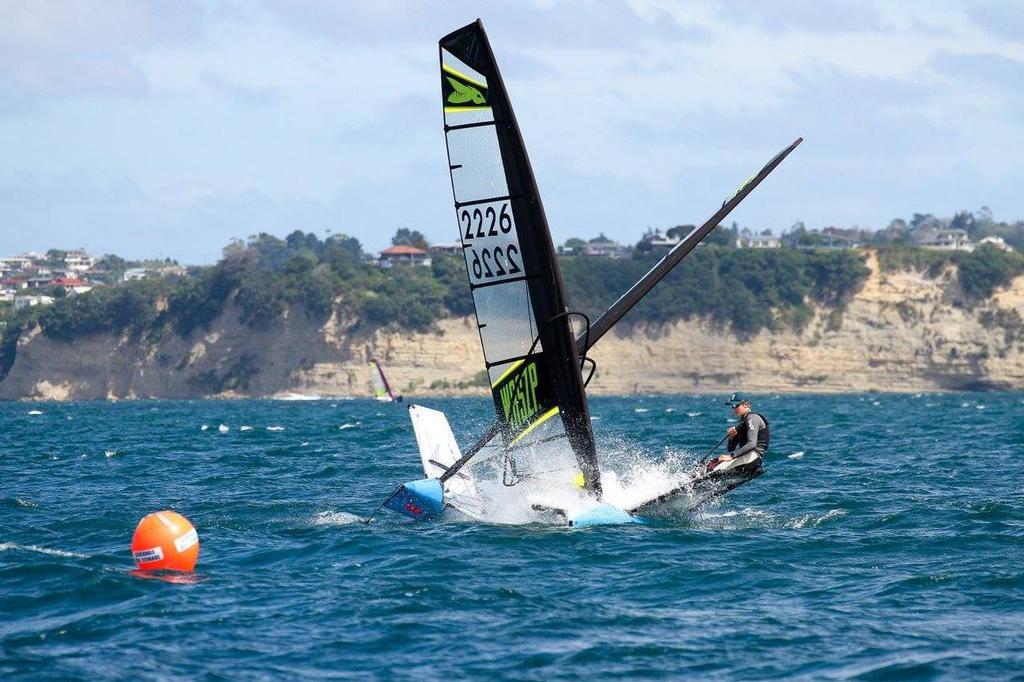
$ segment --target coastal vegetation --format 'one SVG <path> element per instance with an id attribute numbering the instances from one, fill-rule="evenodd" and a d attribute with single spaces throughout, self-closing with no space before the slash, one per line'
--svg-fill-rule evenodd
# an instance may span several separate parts
<path id="1" fill-rule="evenodd" d="M 914 270 L 933 278 L 939 275 L 948 267 L 956 267 L 957 281 L 965 297 L 973 301 L 983 300 L 991 296 L 996 289 L 1007 285 L 1016 277 L 1024 274 L 1024 253 L 1006 251 L 989 244 L 984 244 L 972 251 L 936 251 L 904 246 L 895 246 L 878 249 L 879 266 L 883 272 Z"/>
<path id="2" fill-rule="evenodd" d="M 869 274 L 861 253 L 852 250 L 829 251 L 767 249 L 737 249 L 709 244 L 698 249 L 643 300 L 624 320 L 628 323 L 667 323 L 682 319 L 705 317 L 740 334 L 753 334 L 763 329 L 775 329 L 785 325 L 800 327 L 810 318 L 812 302 L 828 306 L 840 306 L 859 289 Z M 594 319 L 655 264 L 662 254 L 650 253 L 630 260 L 607 261 L 584 257 L 562 258 L 561 265 L 570 305 Z"/>
<path id="3" fill-rule="evenodd" d="M 232 304 L 241 323 L 256 329 L 278 324 L 287 311 L 321 322 L 334 313 L 351 328 L 369 330 L 387 326 L 414 331 L 429 330 L 443 317 L 471 315 L 474 307 L 460 256 L 434 252 L 429 265 L 381 267 L 354 238 L 336 234 L 325 239 L 297 230 L 283 239 L 263 234 L 228 244 L 216 265 L 181 269 L 181 273 L 98 286 L 88 293 L 58 296 L 51 305 L 0 309 L 0 379 L 13 366 L 19 337 L 36 329 L 49 338 L 69 343 L 91 334 L 110 333 L 151 341 L 173 333 L 183 337 L 209 326 Z M 763 330 L 800 329 L 812 318 L 814 305 L 824 306 L 841 319 L 842 308 L 868 278 L 864 249 L 830 248 L 799 242 L 788 248 L 736 248 L 741 235 L 735 227 L 719 229 L 623 320 L 627 324 L 657 325 L 701 317 L 745 337 Z M 952 265 L 965 299 L 982 300 L 1024 272 L 1024 255 L 985 244 L 969 252 L 929 250 L 913 246 L 901 230 L 917 228 L 895 220 L 876 249 L 882 271 L 916 270 L 935 277 Z M 571 255 L 562 255 L 560 264 L 570 306 L 594 319 L 655 264 L 664 252 L 639 244 L 626 259 L 576 255 L 587 243 L 576 239 Z M 421 233 L 404 228 L 393 237 L 393 244 L 421 248 L 428 246 Z M 106 255 L 104 262 L 124 268 L 125 260 Z M 916 216 L 911 222 L 926 224 L 930 216 Z M 808 233 L 795 229 L 796 238 L 808 241 Z M 672 229 L 685 234 L 687 225 Z"/>

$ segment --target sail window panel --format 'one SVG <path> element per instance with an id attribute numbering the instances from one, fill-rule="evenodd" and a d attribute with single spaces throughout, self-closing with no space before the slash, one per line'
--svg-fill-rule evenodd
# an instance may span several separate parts
<path id="1" fill-rule="evenodd" d="M 454 71 L 456 75 L 462 76 L 463 78 L 471 83 L 480 85 L 486 89 L 488 86 L 488 82 L 485 76 L 484 76 L 447 50 L 442 48 L 441 53 L 443 66 Z"/>
<path id="2" fill-rule="evenodd" d="M 537 334 L 537 329 L 526 283 L 521 281 L 477 289 L 473 294 L 485 357 L 488 363 L 495 363 L 511 358 L 516 358 L 527 354 Z M 535 350 L 540 348 L 539 342 Z"/>
<path id="3" fill-rule="evenodd" d="M 492 126 L 450 131 L 447 135 L 452 182 L 456 203 L 462 203 L 497 199 L 508 195 L 508 189 L 497 137 Z"/>
<path id="4" fill-rule="evenodd" d="M 473 109 L 467 108 L 459 108 L 445 107 L 444 114 L 444 120 L 446 125 L 451 126 L 461 126 L 471 124 L 477 124 L 493 122 L 494 118 L 493 112 L 490 107 Z M 457 130 L 453 131 L 449 131 L 449 134 L 460 131 Z"/>

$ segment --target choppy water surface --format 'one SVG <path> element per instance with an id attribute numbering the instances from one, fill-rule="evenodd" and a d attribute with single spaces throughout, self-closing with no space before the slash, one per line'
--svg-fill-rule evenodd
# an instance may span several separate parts
<path id="1" fill-rule="evenodd" d="M 911 396 L 760 397 L 756 406 L 769 415 L 774 433 L 767 474 L 699 515 L 652 527 L 562 528 L 445 523 L 422 525 L 384 514 L 371 527 L 356 523 L 400 482 L 418 476 L 418 457 L 405 409 L 366 401 L 0 404 L 0 676 L 7 678 L 454 678 L 574 679 L 661 677 L 752 679 L 778 676 L 859 679 L 1012 678 L 1024 670 L 1024 492 L 1024 394 Z M 638 450 L 650 458 L 700 452 L 719 439 L 729 414 L 718 396 L 594 399 L 595 429 L 604 452 Z M 196 523 L 203 547 L 194 585 L 134 578 L 128 544 L 142 515 L 163 508 L 177 509 Z M 485 426 L 490 404 L 484 400 L 424 400 L 448 413 L 461 443 L 468 443 Z"/>

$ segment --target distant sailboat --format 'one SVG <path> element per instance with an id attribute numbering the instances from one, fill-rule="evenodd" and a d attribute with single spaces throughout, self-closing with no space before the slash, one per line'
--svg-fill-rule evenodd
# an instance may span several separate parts
<path id="1" fill-rule="evenodd" d="M 395 396 L 385 375 L 382 367 L 377 359 L 371 359 L 368 366 L 375 399 L 382 402 L 402 402 L 402 396 Z"/>

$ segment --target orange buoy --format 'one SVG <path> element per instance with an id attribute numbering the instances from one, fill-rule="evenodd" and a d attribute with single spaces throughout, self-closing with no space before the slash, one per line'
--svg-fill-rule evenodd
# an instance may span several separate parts
<path id="1" fill-rule="evenodd" d="M 146 570 L 164 569 L 189 572 L 193 570 L 197 562 L 199 551 L 199 541 L 197 531 L 188 519 L 174 511 L 165 510 L 147 515 L 139 523 L 133 535 L 131 546 L 133 557 L 139 569 Z"/>

